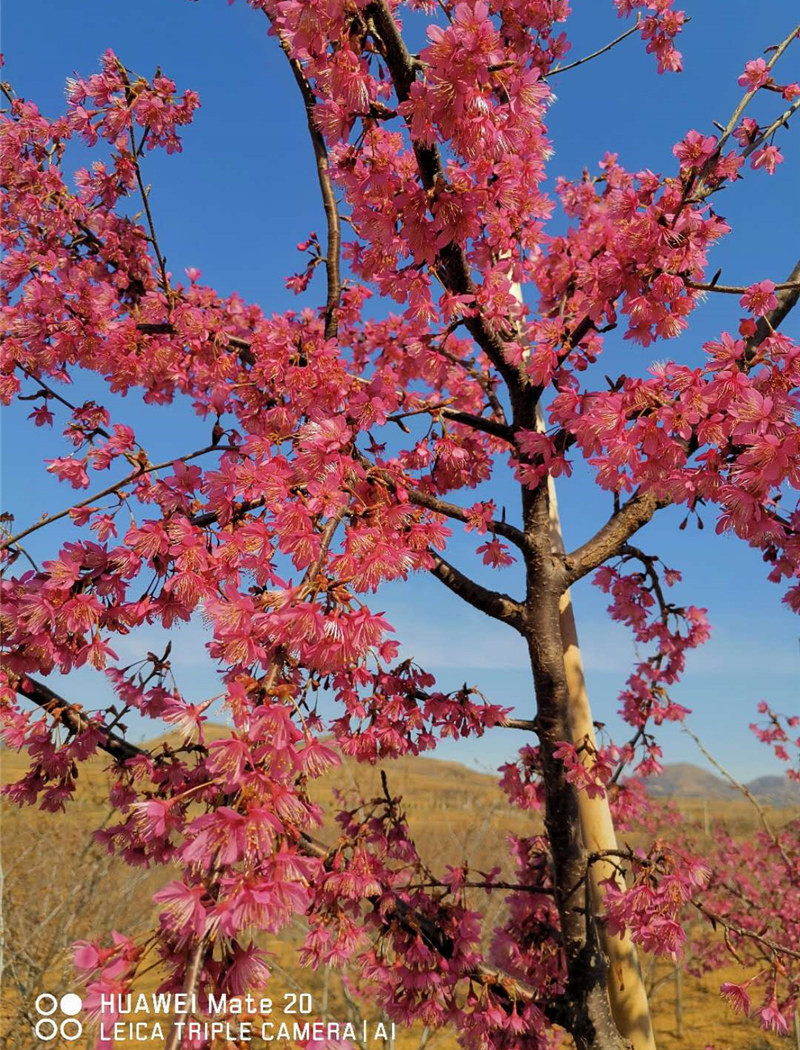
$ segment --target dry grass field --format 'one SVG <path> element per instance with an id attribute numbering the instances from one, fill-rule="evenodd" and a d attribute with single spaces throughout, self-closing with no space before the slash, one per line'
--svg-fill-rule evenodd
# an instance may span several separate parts
<path id="1" fill-rule="evenodd" d="M 165 872 L 133 869 L 108 856 L 92 841 L 90 832 L 106 818 L 104 762 L 99 759 L 82 768 L 78 798 L 64 817 L 4 805 L 2 831 L 5 924 L 2 1035 L 8 1050 L 28 1050 L 45 1045 L 54 1049 L 91 1047 L 93 1040 L 85 1036 L 75 1042 L 36 1042 L 31 1029 L 32 1005 L 39 992 L 61 993 L 74 990 L 67 948 L 71 942 L 116 929 L 132 935 L 146 930 L 153 917 L 152 893 L 164 881 Z M 537 830 L 529 815 L 508 807 L 493 778 L 451 763 L 427 759 L 402 759 L 387 766 L 390 793 L 401 796 L 420 853 L 433 868 L 466 860 L 479 868 L 493 866 L 504 853 L 502 840 L 510 832 L 527 833 Z M 735 975 L 734 969 L 697 979 L 683 972 L 680 1017 L 677 1009 L 677 976 L 671 965 L 644 960 L 654 991 L 652 1000 L 660 1050 L 756 1050 L 793 1046 L 795 1041 L 764 1034 L 754 1022 L 733 1016 L 718 996 L 719 983 Z M 377 1020 L 375 1010 L 355 999 L 338 973 L 300 970 L 295 951 L 304 929 L 301 916 L 294 926 L 271 943 L 274 993 L 309 991 L 319 1012 L 340 1021 L 359 1016 Z M 370 798 L 380 793 L 379 771 L 348 762 L 318 786 L 319 802 L 330 802 L 334 788 Z M 456 1043 L 451 1033 L 397 1030 L 396 1050 L 454 1050 Z M 753 813 L 746 802 L 713 802 L 710 817 L 725 820 L 736 834 L 747 835 L 753 828 Z M 17 779 L 25 767 L 21 757 L 5 750 L 1 755 L 3 783 Z M 703 802 L 695 799 L 676 802 L 688 819 L 702 817 Z M 504 906 L 499 895 L 487 905 L 483 894 L 481 907 L 491 909 L 491 919 L 499 917 Z M 151 992 L 158 983 L 157 970 L 151 970 L 137 990 Z M 146 1045 L 122 1041 L 114 1044 L 119 1050 Z"/>

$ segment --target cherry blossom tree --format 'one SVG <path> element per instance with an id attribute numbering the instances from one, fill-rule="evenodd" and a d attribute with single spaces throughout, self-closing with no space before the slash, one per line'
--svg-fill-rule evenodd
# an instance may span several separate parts
<path id="1" fill-rule="evenodd" d="M 363 985 L 392 1019 L 454 1028 L 468 1047 L 557 1047 L 566 1031 L 580 1050 L 655 1046 L 635 950 L 680 955 L 688 907 L 722 928 L 733 951 L 758 953 L 761 968 L 724 992 L 740 1008 L 758 1010 L 765 1026 L 784 1031 L 798 998 L 797 839 L 764 829 L 777 886 L 795 885 L 793 923 L 759 926 L 760 888 L 674 844 L 635 850 L 618 845 L 615 830 L 648 817 L 641 779 L 659 768 L 655 727 L 686 715 L 668 693 L 708 631 L 704 610 L 669 600 L 679 574 L 636 542 L 637 532 L 669 506 L 706 514 L 760 552 L 790 606 L 800 611 L 800 430 L 797 419 L 800 349 L 779 327 L 800 296 L 800 263 L 786 279 L 728 286 L 710 274 L 709 251 L 730 229 L 715 207 L 717 193 L 742 178 L 766 178 L 781 164 L 780 138 L 800 106 L 800 86 L 782 74 L 782 59 L 799 48 L 797 25 L 759 57 L 742 56 L 741 100 L 725 125 L 685 132 L 668 172 L 627 171 L 612 153 L 579 180 L 545 187 L 551 150 L 546 121 L 556 79 L 570 69 L 566 0 L 249 0 L 273 36 L 276 60 L 288 62 L 304 104 L 327 229 L 298 245 L 306 262 L 289 287 L 313 295 L 324 273 L 324 303 L 277 315 L 168 270 L 144 170 L 150 150 L 175 152 L 200 100 L 160 72 L 148 79 L 107 51 L 99 72 L 69 82 L 66 113 L 50 119 L 5 85 L 1 398 L 31 401 L 31 427 L 60 427 L 67 442 L 46 469 L 77 492 L 63 510 L 23 525 L 3 519 L 3 739 L 31 756 L 30 771 L 5 792 L 13 801 L 59 812 L 71 803 L 80 764 L 101 750 L 109 757 L 116 820 L 97 835 L 132 866 L 168 866 L 157 927 L 144 939 L 120 933 L 79 944 L 74 955 L 96 1009 L 103 995 L 128 991 L 156 958 L 169 991 L 241 993 L 264 985 L 270 966 L 256 935 L 277 932 L 300 911 L 310 922 L 301 960 L 314 967 L 359 959 Z M 480 736 L 506 726 L 531 734 L 501 783 L 514 805 L 543 814 L 544 832 L 512 839 L 513 883 L 494 871 L 429 870 L 392 791 L 339 815 L 340 837 L 323 842 L 313 782 L 344 755 L 372 763 L 432 749 L 440 737 Z M 532 673 L 531 711 L 521 718 L 467 686 L 449 694 L 400 649 L 372 596 L 382 584 L 429 573 L 458 597 L 525 639 Z M 592 574 L 642 652 L 621 697 L 628 742 L 596 739 L 568 589 Z M 219 664 L 229 735 L 205 741 L 210 701 L 190 702 L 171 679 L 169 650 L 122 667 L 114 641 L 202 616 L 209 629 L 208 654 Z M 662 360 L 646 375 L 603 380 L 599 363 L 609 331 L 647 349 L 686 331 L 694 308 L 710 293 L 731 296 L 731 328 L 697 350 L 693 367 Z M 187 399 L 207 426 L 207 440 L 157 463 L 117 407 L 129 392 L 163 408 Z M 687 20 L 668 0 L 613 0 L 627 29 L 599 54 L 637 33 L 663 74 L 681 71 L 676 41 Z M 610 514 L 569 551 L 561 539 L 554 485 L 579 461 L 608 496 Z M 484 565 L 515 573 L 517 596 L 484 584 L 446 558 L 449 536 L 473 532 Z M 56 677 L 86 665 L 104 675 L 114 703 L 90 711 Z M 130 742 L 122 727 L 131 710 L 179 735 L 148 749 Z M 507 899 L 502 924 L 488 931 L 470 893 L 477 888 Z M 56 525 L 53 556 L 39 565 L 24 545 L 29 534 Z M 90 375 L 110 391 L 106 405 L 71 394 Z M 92 158 L 71 178 L 63 158 L 82 145 Z M 519 507 L 507 516 L 490 486 L 518 491 Z M 770 119 L 751 117 L 753 100 L 772 102 Z M 559 234 L 548 224 L 556 208 L 568 220 Z"/>

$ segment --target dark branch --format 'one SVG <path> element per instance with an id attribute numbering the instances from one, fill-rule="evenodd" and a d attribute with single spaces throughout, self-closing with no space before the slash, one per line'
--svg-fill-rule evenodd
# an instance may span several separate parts
<path id="1" fill-rule="evenodd" d="M 504 422 L 484 417 L 449 407 L 447 403 L 426 405 L 404 412 L 397 412 L 387 417 L 388 421 L 400 424 L 405 420 L 412 417 L 427 414 L 433 417 L 442 417 L 475 430 L 484 432 L 500 439 L 510 444 L 514 442 L 514 430 Z"/>
<path id="2" fill-rule="evenodd" d="M 471 517 L 465 509 L 457 505 L 428 494 L 418 489 L 409 489 L 409 500 L 414 504 L 444 515 L 452 519 L 467 523 Z M 524 533 L 514 526 L 502 521 L 493 520 L 489 527 L 491 532 L 507 539 L 521 550 L 527 550 L 527 543 Z"/>
<path id="3" fill-rule="evenodd" d="M 535 719 L 522 719 L 513 717 L 504 719 L 496 724 L 498 727 L 503 728 L 515 729 L 530 732 L 537 732 L 538 724 Z"/>
<path id="4" fill-rule="evenodd" d="M 392 13 L 384 0 L 378 0 L 365 7 L 365 14 L 371 22 L 373 34 L 386 62 L 398 99 L 401 103 L 408 100 L 419 66 L 407 49 Z M 503 339 L 481 316 L 465 318 L 465 325 L 481 348 L 510 386 L 517 386 L 521 380 L 518 371 L 505 361 Z M 467 295 L 475 291 L 465 253 L 458 244 L 450 243 L 439 251 L 437 272 L 448 291 L 454 294 Z M 438 146 L 411 139 L 421 181 L 426 191 L 434 196 L 445 183 L 444 168 Z"/>
<path id="5" fill-rule="evenodd" d="M 602 47 L 587 55 L 566 65 L 557 67 L 550 70 L 546 75 L 547 79 L 549 77 L 578 67 L 589 62 L 613 49 L 615 46 L 640 29 L 641 25 L 641 16 L 638 16 L 634 24 L 614 39 Z"/>
<path id="6" fill-rule="evenodd" d="M 100 723 L 94 723 L 78 705 L 71 704 L 43 683 L 26 676 L 16 684 L 16 691 L 36 704 L 57 720 L 73 734 L 78 734 L 96 726 L 103 734 L 103 738 L 97 746 L 119 762 L 123 762 L 148 753 L 144 750 L 134 745 L 112 732 L 107 730 Z"/>
<path id="7" fill-rule="evenodd" d="M 466 361 L 447 350 L 445 345 L 446 337 L 446 332 L 444 337 L 434 349 L 437 354 L 442 356 L 453 364 L 461 368 L 482 387 L 489 404 L 495 415 L 502 423 L 506 422 L 505 411 L 493 388 L 494 384 L 491 376 L 483 373 L 474 362 Z M 450 325 L 448 331 L 452 330 L 464 321 L 460 321 Z"/>
<path id="8" fill-rule="evenodd" d="M 670 605 L 665 596 L 657 568 L 660 559 L 656 556 L 648 555 L 636 546 L 626 543 L 620 548 L 620 554 L 624 560 L 633 559 L 639 561 L 643 568 L 646 576 L 650 582 L 649 590 L 656 599 L 662 620 L 666 625 L 671 612 L 675 611 L 675 607 Z"/>
<path id="9" fill-rule="evenodd" d="M 740 296 L 747 292 L 747 286 L 739 285 L 725 285 L 717 283 L 705 283 L 686 280 L 685 284 L 687 288 L 707 292 L 712 292 L 731 295 L 736 295 Z M 775 285 L 776 290 L 781 291 L 796 291 L 800 293 L 800 282 L 796 281 L 787 281 Z"/>
<path id="10" fill-rule="evenodd" d="M 488 589 L 468 577 L 450 564 L 435 552 L 430 551 L 434 564 L 431 573 L 459 597 L 480 611 L 512 626 L 522 634 L 525 630 L 525 614 L 524 607 L 508 595 Z"/>
<path id="11" fill-rule="evenodd" d="M 597 533 L 586 542 L 565 556 L 562 584 L 564 590 L 617 553 L 622 545 L 652 518 L 653 514 L 660 508 L 668 505 L 669 501 L 657 497 L 651 492 L 636 492 L 611 518 Z"/>
<path id="12" fill-rule="evenodd" d="M 220 519 L 217 511 L 207 511 L 193 515 L 189 520 L 191 524 L 197 527 L 206 527 L 215 523 Z M 242 516 L 251 510 L 256 509 L 264 505 L 265 500 L 262 496 L 255 500 L 245 501 L 237 505 L 234 505 L 232 518 L 236 519 Z"/>
<path id="13" fill-rule="evenodd" d="M 325 339 L 335 338 L 338 331 L 338 310 L 342 287 L 340 266 L 341 228 L 337 204 L 330 176 L 328 154 L 324 139 L 315 121 L 314 114 L 316 99 L 299 61 L 291 55 L 288 45 L 270 19 L 300 91 L 305 109 L 308 129 L 315 157 L 318 180 L 327 224 L 327 253 L 325 261 L 327 278 L 327 295 L 325 315 Z"/>
<path id="14" fill-rule="evenodd" d="M 483 431 L 509 443 L 513 443 L 514 435 L 513 429 L 506 424 L 492 419 L 487 419 L 454 409 L 446 408 L 441 413 L 445 418 L 477 430 Z"/>

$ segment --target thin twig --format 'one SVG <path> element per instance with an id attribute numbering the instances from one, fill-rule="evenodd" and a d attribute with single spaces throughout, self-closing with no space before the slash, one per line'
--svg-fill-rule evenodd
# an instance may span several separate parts
<path id="1" fill-rule="evenodd" d="M 327 224 L 327 253 L 325 259 L 327 282 L 327 294 L 325 314 L 325 339 L 335 338 L 338 332 L 338 310 L 342 287 L 340 268 L 341 234 L 341 224 L 335 195 L 330 175 L 328 154 L 324 138 L 317 125 L 315 118 L 316 98 L 300 62 L 292 56 L 288 43 L 282 36 L 269 13 L 264 10 L 277 36 L 300 91 L 306 113 L 308 129 L 315 157 L 318 180 Z"/>
<path id="2" fill-rule="evenodd" d="M 747 158 L 767 139 L 782 126 L 788 126 L 788 122 L 791 118 L 800 108 L 800 97 L 756 137 L 742 152 L 742 157 Z"/>
<path id="3" fill-rule="evenodd" d="M 743 938 L 750 939 L 767 948 L 773 956 L 789 956 L 796 959 L 800 959 L 800 951 L 794 950 L 785 945 L 777 943 L 752 930 L 748 930 L 734 923 L 714 912 L 695 898 L 690 903 L 702 914 L 715 923 Z"/>
<path id="4" fill-rule="evenodd" d="M 131 110 L 131 122 L 128 129 L 131 148 L 130 153 L 135 172 L 137 184 L 142 201 L 149 229 L 150 239 L 156 258 L 160 274 L 162 289 L 167 300 L 167 305 L 170 306 L 171 292 L 166 267 L 166 261 L 160 249 L 156 233 L 154 221 L 149 201 L 149 191 L 144 183 L 139 162 L 139 154 L 136 143 L 133 125 L 133 115 Z M 128 76 L 128 72 L 122 63 L 117 60 L 121 78 L 125 85 L 129 108 L 134 100 Z"/>
<path id="5" fill-rule="evenodd" d="M 403 479 L 402 483 L 407 491 L 409 500 L 412 504 L 431 510 L 466 524 L 470 521 L 470 514 L 465 508 L 415 488 L 409 479 Z M 528 549 L 527 539 L 521 530 L 507 522 L 495 519 L 488 523 L 489 531 L 493 534 L 503 536 L 525 553 Z M 373 477 L 377 477 L 393 489 L 400 483 L 389 471 L 374 466 L 366 456 L 361 453 L 360 460 Z"/>
<path id="6" fill-rule="evenodd" d="M 184 983 L 184 990 L 187 1004 L 191 1003 L 196 992 L 201 970 L 209 948 L 207 935 L 199 939 L 192 952 L 186 972 Z M 186 1022 L 180 1023 L 176 1014 L 163 1050 L 177 1050 L 181 1041 L 182 1029 Z M 179 1016 L 185 1017 L 185 1013 Z"/>
<path id="7" fill-rule="evenodd" d="M 550 70 L 545 76 L 545 79 L 555 74 L 561 73 L 575 68 L 584 64 L 600 56 L 609 51 L 639 29 L 641 24 L 641 17 L 637 16 L 635 24 L 630 27 L 617 37 L 604 46 L 594 52 L 583 57 L 564 66 L 560 66 Z"/>
<path id="8" fill-rule="evenodd" d="M 701 172 L 696 186 L 691 193 L 691 199 L 695 201 L 703 200 L 716 188 L 707 184 L 706 178 L 715 165 L 723 150 L 738 124 L 740 119 L 752 100 L 760 89 L 756 88 L 745 93 L 736 107 L 724 128 L 713 154 L 706 163 Z M 771 70 L 800 32 L 800 23 L 791 32 L 775 49 L 766 65 L 767 72 Z"/>
<path id="9" fill-rule="evenodd" d="M 749 286 L 725 285 L 695 282 L 686 279 L 685 284 L 689 288 L 706 292 L 715 292 L 725 294 L 738 295 L 742 295 L 748 291 Z M 778 291 L 800 289 L 800 282 L 796 281 L 788 281 L 775 284 L 774 288 Z"/>
<path id="10" fill-rule="evenodd" d="M 756 356 L 758 348 L 765 340 L 775 333 L 785 318 L 800 300 L 800 258 L 795 264 L 785 283 L 796 287 L 779 291 L 777 297 L 779 305 L 757 320 L 755 333 L 747 341 L 745 350 L 744 361 L 747 366 L 751 366 Z"/>
<path id="11" fill-rule="evenodd" d="M 220 451 L 238 452 L 237 448 L 231 446 L 213 445 L 213 444 L 181 457 L 175 457 L 157 464 L 144 465 L 136 471 L 117 482 L 77 503 L 71 505 L 58 513 L 46 517 L 0 543 L 0 550 L 4 550 L 26 536 L 68 515 L 73 511 L 90 505 L 97 500 L 101 499 L 115 492 L 145 475 L 170 466 L 176 462 L 187 462 L 209 452 Z"/>
<path id="12" fill-rule="evenodd" d="M 687 735 L 691 737 L 703 755 L 726 780 L 749 801 L 756 811 L 763 828 L 777 850 L 787 867 L 788 873 L 792 873 L 796 869 L 781 843 L 778 835 L 771 825 L 764 809 L 746 785 L 739 781 L 722 766 L 706 748 L 696 734 L 684 723 L 683 730 Z"/>
<path id="13" fill-rule="evenodd" d="M 58 393 L 38 376 L 17 360 L 15 364 L 22 372 L 39 385 L 46 394 L 47 398 L 56 400 L 69 409 L 74 413 L 78 412 L 79 408 Z M 103 428 L 99 426 L 94 427 L 94 433 L 106 438 L 110 438 L 110 434 Z"/>

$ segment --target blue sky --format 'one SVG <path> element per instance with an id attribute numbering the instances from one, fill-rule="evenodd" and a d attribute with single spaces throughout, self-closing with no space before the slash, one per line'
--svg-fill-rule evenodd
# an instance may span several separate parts
<path id="1" fill-rule="evenodd" d="M 151 155 L 146 167 L 159 234 L 171 270 L 200 267 L 204 282 L 259 302 L 267 312 L 299 305 L 283 286 L 285 275 L 299 268 L 295 244 L 323 224 L 303 113 L 291 76 L 261 16 L 240 2 L 172 0 L 8 0 L 4 8 L 3 43 L 9 80 L 49 116 L 62 111 L 64 80 L 74 72 L 91 73 L 104 49 L 112 46 L 129 67 L 148 75 L 159 65 L 179 86 L 196 88 L 203 102 L 178 157 Z M 735 81 L 746 61 L 783 37 L 797 16 L 795 0 L 756 5 L 742 0 L 685 0 L 692 21 L 680 39 L 686 70 L 681 76 L 658 77 L 638 38 L 629 39 L 614 53 L 553 80 L 558 97 L 549 117 L 555 152 L 550 174 L 576 177 L 611 149 L 627 168 L 673 169 L 671 147 L 690 127 L 712 132 L 712 120 L 725 122 L 741 93 Z M 704 531 L 676 529 L 681 511 L 667 511 L 640 535 L 639 545 L 685 573 L 679 600 L 708 607 L 714 630 L 711 643 L 690 657 L 687 673 L 674 698 L 694 710 L 689 724 L 733 773 L 745 779 L 777 768 L 746 730 L 760 698 L 785 711 L 798 711 L 800 622 L 781 603 L 779 589 L 767 582 L 759 555 L 732 537 L 715 535 L 710 515 Z M 407 653 L 432 670 L 446 689 L 469 681 L 493 699 L 529 717 L 533 703 L 523 647 L 512 632 L 457 602 L 433 579 L 417 578 L 408 585 L 385 588 L 374 603 L 388 612 Z M 800 147 L 796 127 L 779 139 L 787 159 L 772 179 L 756 172 L 714 202 L 735 230 L 715 251 L 711 267 L 723 266 L 723 281 L 740 284 L 768 277 L 781 281 L 797 259 L 800 212 L 796 191 Z M 71 492 L 42 473 L 41 459 L 61 454 L 57 434 L 22 430 L 24 412 L 9 410 L 4 422 L 2 507 L 15 513 L 19 527 L 68 504 Z M 607 619 L 603 594 L 583 583 L 574 598 L 595 717 L 614 728 L 617 694 L 635 654 L 627 633 Z M 645 351 L 610 337 L 602 372 L 644 372 L 654 358 L 700 363 L 702 342 L 738 322 L 737 301 L 716 295 L 695 314 L 688 336 Z M 146 436 L 152 456 L 169 456 L 194 449 L 202 431 L 189 408 L 147 409 L 129 397 L 114 413 Z M 579 471 L 558 489 L 567 544 L 575 546 L 609 515 L 606 501 Z M 175 634 L 175 671 L 185 692 L 198 698 L 214 693 L 213 669 L 204 656 L 202 627 L 193 623 Z M 569 25 L 574 58 L 597 49 L 622 29 L 609 0 L 592 0 Z M 521 735 L 497 730 L 479 743 L 445 744 L 440 754 L 488 768 L 511 758 Z M 675 727 L 661 733 L 666 761 L 703 761 L 692 742 Z M 30 537 L 31 553 L 46 557 L 66 534 L 52 529 Z M 96 677 L 82 671 L 74 680 L 85 699 L 100 702 L 106 694 Z M 471 568 L 474 542 L 455 539 L 451 559 Z M 125 664 L 158 642 L 156 630 L 136 651 L 123 639 L 119 655 Z M 783 65 L 782 80 L 800 80 L 800 46 Z M 81 398 L 101 395 L 101 383 L 82 386 Z M 785 330 L 800 334 L 800 320 L 792 318 Z M 318 302 L 320 285 L 313 285 L 307 302 Z M 501 586 L 516 589 L 511 572 Z"/>

